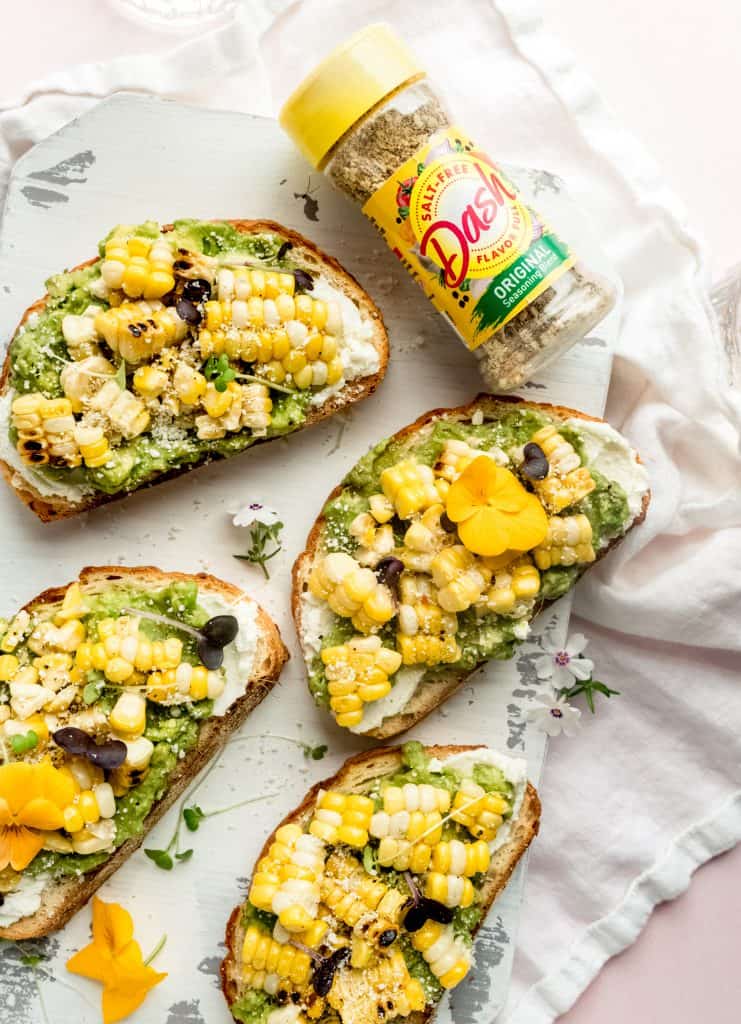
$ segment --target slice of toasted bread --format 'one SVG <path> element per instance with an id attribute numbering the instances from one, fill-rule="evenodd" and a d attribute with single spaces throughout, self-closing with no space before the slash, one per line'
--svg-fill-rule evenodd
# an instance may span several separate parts
<path id="1" fill-rule="evenodd" d="M 508 840 L 495 850 L 477 898 L 482 913 L 473 935 L 478 931 L 494 901 L 507 884 L 515 868 L 539 830 L 541 804 L 536 789 L 528 781 L 519 811 Z M 335 775 L 313 786 L 299 806 L 282 820 L 275 829 L 292 822 L 305 827 L 313 814 L 319 790 L 338 790 L 344 793 L 364 793 L 376 778 L 398 770 L 402 760 L 401 747 L 387 747 L 356 755 L 347 760 Z M 228 951 L 221 965 L 221 980 L 223 992 L 230 1008 L 246 990 L 242 979 L 241 954 L 245 930 L 242 921 L 242 905 L 237 905 L 227 922 L 225 943 Z M 427 755 L 443 761 L 455 754 L 486 748 L 481 746 L 446 745 L 425 747 Z M 428 1005 L 424 1011 L 413 1012 L 403 1019 L 410 1024 L 423 1024 L 434 1017 L 436 1006 Z M 275 831 L 267 839 L 257 859 L 264 858 L 275 837 Z M 349 1019 L 341 1024 L 353 1024 Z"/>
<path id="2" fill-rule="evenodd" d="M 395 442 L 408 441 L 412 446 L 428 433 L 437 421 L 444 418 L 455 422 L 470 422 L 473 414 L 479 412 L 487 420 L 496 419 L 499 411 L 512 409 L 513 405 L 544 412 L 556 422 L 574 418 L 600 424 L 605 421 L 570 408 L 526 401 L 516 396 L 495 396 L 480 394 L 471 403 L 457 408 L 432 410 L 398 432 L 390 439 Z M 452 666 L 448 671 L 427 673 L 421 677 L 405 706 L 395 714 L 383 719 L 382 724 L 362 734 L 379 739 L 388 739 L 409 729 L 455 693 L 473 671 L 461 671 Z M 308 535 L 305 551 L 298 556 L 293 568 L 292 609 L 299 639 L 308 666 L 310 658 L 306 643 L 306 632 L 303 620 L 302 596 L 307 590 L 309 575 L 317 560 L 324 552 L 325 517 L 322 511 Z M 645 517 L 650 499 L 650 490 L 646 487 L 630 523 L 626 525 L 623 534 L 613 539 L 596 553 L 597 562 L 621 541 L 630 529 L 642 522 Z M 542 601 L 536 604 L 531 618 L 551 602 Z M 341 483 L 328 497 L 328 502 L 344 491 Z M 637 453 L 631 452 L 636 462 L 641 463 Z"/>
<path id="3" fill-rule="evenodd" d="M 291 256 L 310 272 L 321 273 L 333 287 L 349 298 L 372 327 L 371 341 L 378 354 L 378 370 L 349 381 L 322 404 L 311 407 L 299 429 L 311 426 L 372 394 L 383 379 L 387 368 L 389 350 L 387 335 L 380 310 L 354 277 L 333 257 L 324 252 L 301 234 L 270 220 L 229 220 L 215 223 L 227 223 L 243 234 L 276 234 L 292 245 Z M 111 495 L 101 492 L 85 495 L 77 502 L 60 495 L 45 495 L 17 469 L 0 459 L 0 471 L 21 500 L 44 522 L 55 521 L 125 497 L 131 492 L 124 491 Z M 140 487 L 151 486 L 198 468 L 194 465 L 157 474 Z M 0 397 L 8 391 L 11 366 L 12 340 L 0 376 Z M 42 312 L 50 297 L 46 295 L 25 310 L 15 334 L 32 315 Z M 86 261 L 73 269 L 80 270 L 97 262 L 97 257 Z M 254 439 L 256 444 L 276 439 L 268 437 Z M 0 421 L 0 430 L 7 432 L 9 423 Z M 204 456 L 200 464 L 210 460 L 211 456 Z M 169 231 L 173 225 L 165 225 L 162 230 Z"/>
<path id="4" fill-rule="evenodd" d="M 7 927 L 0 927 L 0 938 L 13 940 L 37 938 L 61 928 L 91 897 L 104 882 L 138 849 L 146 835 L 178 798 L 201 770 L 221 749 L 250 713 L 268 694 L 277 681 L 288 654 L 277 627 L 261 607 L 257 606 L 256 622 L 258 635 L 252 673 L 244 682 L 244 692 L 228 706 L 224 714 L 206 719 L 201 725 L 197 742 L 178 763 L 170 777 L 167 792 L 154 803 L 145 820 L 141 833 L 125 841 L 98 867 L 80 877 L 50 883 L 43 891 L 41 906 L 34 914 L 21 918 Z M 201 590 L 228 605 L 253 601 L 237 587 L 210 575 L 166 572 L 154 567 L 103 566 L 83 568 L 78 579 L 84 594 L 99 594 L 116 585 L 129 584 L 143 590 L 156 590 L 175 582 L 195 582 Z M 61 604 L 67 587 L 57 587 L 45 591 L 23 606 L 28 613 Z"/>

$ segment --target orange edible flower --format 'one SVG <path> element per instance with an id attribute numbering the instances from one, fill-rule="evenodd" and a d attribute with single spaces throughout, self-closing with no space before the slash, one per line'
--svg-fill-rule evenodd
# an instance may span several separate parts
<path id="1" fill-rule="evenodd" d="M 66 967 L 71 972 L 103 983 L 102 1006 L 104 1024 L 112 1024 L 128 1016 L 141 1005 L 149 991 L 166 977 L 167 973 L 159 973 L 144 963 L 139 945 L 133 938 L 133 922 L 130 914 L 117 903 L 106 903 L 95 896 L 93 901 L 92 942 L 69 960 Z"/>
<path id="2" fill-rule="evenodd" d="M 69 775 L 57 769 L 47 760 L 37 763 L 16 762 L 0 766 L 0 871 L 9 866 L 14 870 L 21 871 L 28 866 L 44 844 L 44 832 L 59 829 L 64 825 L 63 809 L 72 802 L 75 794 L 75 783 Z"/>
<path id="3" fill-rule="evenodd" d="M 467 466 L 463 473 L 451 484 L 446 497 L 446 511 L 449 518 L 458 525 L 458 533 L 461 541 L 470 552 L 484 556 L 497 556 L 508 550 L 523 552 L 536 546 L 547 536 L 548 522 L 546 512 L 536 496 L 527 491 L 512 472 L 497 465 L 490 457 L 479 456 Z"/>

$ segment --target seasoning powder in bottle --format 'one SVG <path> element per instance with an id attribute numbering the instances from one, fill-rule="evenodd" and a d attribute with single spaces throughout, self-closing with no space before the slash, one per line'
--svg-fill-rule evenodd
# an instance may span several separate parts
<path id="1" fill-rule="evenodd" d="M 508 390 L 519 386 L 538 370 L 585 336 L 613 307 L 616 295 L 612 284 L 580 263 L 576 254 L 521 197 L 516 186 L 461 127 L 451 121 L 425 74 L 405 45 L 386 25 L 369 25 L 333 52 L 290 96 L 280 114 L 281 124 L 312 164 L 326 173 L 337 187 L 357 202 L 434 304 L 479 359 L 482 375 L 489 388 Z"/>

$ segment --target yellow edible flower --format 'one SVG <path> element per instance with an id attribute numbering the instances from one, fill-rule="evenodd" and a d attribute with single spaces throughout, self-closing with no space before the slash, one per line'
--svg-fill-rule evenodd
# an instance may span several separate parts
<path id="1" fill-rule="evenodd" d="M 0 871 L 9 866 L 18 872 L 26 868 L 41 849 L 45 840 L 43 833 L 62 828 L 64 824 L 63 809 L 74 800 L 75 784 L 71 777 L 53 767 L 49 761 L 31 764 L 19 762 L 0 766 Z"/>
<path id="2" fill-rule="evenodd" d="M 509 549 L 522 552 L 537 546 L 546 536 L 548 528 L 547 515 L 538 498 L 526 490 L 513 473 L 499 466 L 492 459 L 481 455 L 473 461 L 451 485 L 446 496 L 446 511 L 449 518 L 458 525 L 458 533 L 461 541 L 470 552 L 484 556 L 498 556 Z"/>
<path id="3" fill-rule="evenodd" d="M 159 973 L 144 963 L 139 945 L 133 938 L 133 922 L 130 914 L 117 903 L 106 903 L 95 896 L 93 901 L 92 942 L 69 960 L 66 967 L 71 972 L 103 983 L 102 1006 L 104 1024 L 112 1024 L 128 1016 L 141 1005 L 149 991 L 166 977 L 166 973 Z"/>

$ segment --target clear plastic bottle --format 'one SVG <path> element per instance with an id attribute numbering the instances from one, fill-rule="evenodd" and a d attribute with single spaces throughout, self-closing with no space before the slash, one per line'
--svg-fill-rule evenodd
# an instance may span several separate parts
<path id="1" fill-rule="evenodd" d="M 536 211 L 524 203 L 516 187 L 449 116 L 436 91 L 403 43 L 384 25 L 365 28 L 332 53 L 294 92 L 281 111 L 281 123 L 314 165 L 328 175 L 336 187 L 359 204 L 432 301 L 479 360 L 484 383 L 493 390 L 513 390 L 587 334 L 612 309 L 616 296 L 612 283 L 583 265 Z"/>

